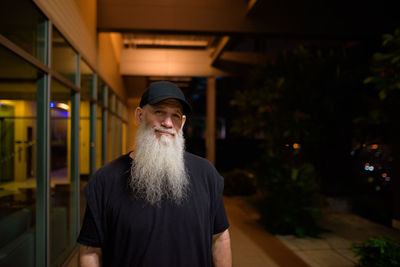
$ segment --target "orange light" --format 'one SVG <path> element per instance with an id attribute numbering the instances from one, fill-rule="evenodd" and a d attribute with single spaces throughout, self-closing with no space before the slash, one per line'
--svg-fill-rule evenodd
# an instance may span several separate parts
<path id="1" fill-rule="evenodd" d="M 370 166 L 370 164 L 369 163 L 365 163 L 365 166 Z"/>
<path id="2" fill-rule="evenodd" d="M 371 149 L 378 149 L 379 145 L 378 147 L 378 144 L 372 144 L 371 147 Z"/>
<path id="3" fill-rule="evenodd" d="M 285 144 L 285 147 L 289 147 L 289 144 Z"/>
<path id="4" fill-rule="evenodd" d="M 294 143 L 293 146 L 294 149 L 299 149 L 300 147 L 301 146 L 297 143 Z"/>
<path id="5" fill-rule="evenodd" d="M 382 173 L 381 177 L 382 176 L 384 178 L 388 177 L 387 176 L 387 173 Z"/>
<path id="6" fill-rule="evenodd" d="M 366 147 L 366 144 L 362 144 L 362 147 Z"/>

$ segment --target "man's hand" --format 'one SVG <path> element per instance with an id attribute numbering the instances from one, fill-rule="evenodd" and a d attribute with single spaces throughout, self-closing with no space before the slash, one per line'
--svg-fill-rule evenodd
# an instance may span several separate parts
<path id="1" fill-rule="evenodd" d="M 83 267 L 100 267 L 101 265 L 101 257 L 102 251 L 101 253 L 101 248 L 92 247 L 83 245 L 80 245 L 80 266 Z"/>
<path id="2" fill-rule="evenodd" d="M 232 267 L 232 256 L 230 242 L 230 237 L 228 229 L 223 232 L 215 235 L 213 236 L 212 253 L 214 267 Z"/>

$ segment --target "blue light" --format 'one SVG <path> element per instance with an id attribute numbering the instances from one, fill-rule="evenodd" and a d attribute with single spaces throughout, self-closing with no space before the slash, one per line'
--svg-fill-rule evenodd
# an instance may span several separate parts
<path id="1" fill-rule="evenodd" d="M 366 166 L 363 168 L 367 171 L 373 171 L 374 170 L 374 166 Z"/>
<path id="2" fill-rule="evenodd" d="M 385 180 L 386 181 L 390 181 L 392 179 L 390 177 L 386 177 Z"/>
<path id="3" fill-rule="evenodd" d="M 53 102 L 50 102 L 50 108 L 54 108 L 55 106 Z"/>

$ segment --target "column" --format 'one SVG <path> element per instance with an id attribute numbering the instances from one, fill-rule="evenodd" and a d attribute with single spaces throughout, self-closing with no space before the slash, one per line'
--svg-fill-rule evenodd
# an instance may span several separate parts
<path id="1" fill-rule="evenodd" d="M 211 163 L 215 165 L 215 139 L 216 133 L 215 135 L 216 129 L 215 131 L 216 125 L 216 77 L 208 77 L 207 80 L 206 103 L 206 136 L 205 140 L 206 152 L 206 157 Z"/>

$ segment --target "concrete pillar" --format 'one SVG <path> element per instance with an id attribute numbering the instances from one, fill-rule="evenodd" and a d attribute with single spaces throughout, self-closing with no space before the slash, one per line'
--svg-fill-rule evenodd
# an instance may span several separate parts
<path id="1" fill-rule="evenodd" d="M 216 77 L 208 77 L 207 80 L 206 103 L 206 139 L 205 137 L 206 145 L 205 143 L 206 149 L 206 157 L 211 163 L 215 165 L 215 153 L 216 125 Z"/>

